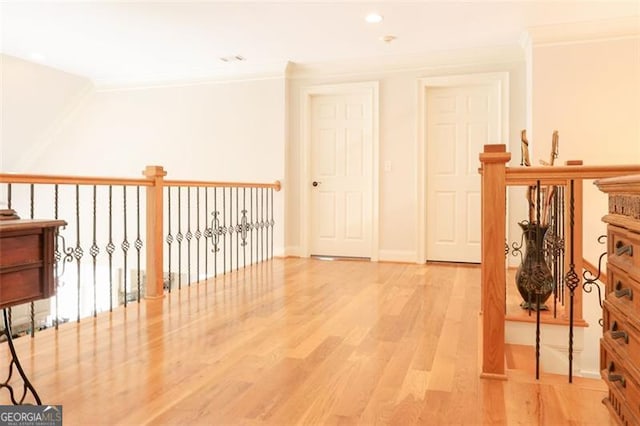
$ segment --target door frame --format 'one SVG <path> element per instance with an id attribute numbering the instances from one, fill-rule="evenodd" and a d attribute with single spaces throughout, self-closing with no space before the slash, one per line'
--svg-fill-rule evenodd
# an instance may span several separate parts
<path id="1" fill-rule="evenodd" d="M 300 101 L 301 133 L 300 165 L 300 221 L 301 257 L 310 257 L 310 236 L 311 232 L 310 209 L 311 198 L 310 183 L 312 178 L 311 173 L 311 101 L 313 96 L 322 95 L 337 95 L 358 94 L 367 95 L 371 98 L 372 110 L 372 162 L 371 166 L 372 176 L 371 188 L 372 192 L 371 249 L 371 261 L 377 261 L 379 256 L 379 162 L 379 82 L 375 81 L 366 82 L 323 85 L 316 85 L 302 88 Z"/>
<path id="2" fill-rule="evenodd" d="M 418 79 L 418 105 L 417 166 L 417 197 L 418 203 L 417 216 L 418 244 L 416 263 L 425 263 L 427 254 L 427 219 L 426 215 L 427 185 L 426 177 L 427 169 L 427 125 L 426 120 L 427 88 L 451 88 L 469 85 L 488 84 L 497 86 L 499 102 L 498 108 L 499 112 L 501 142 L 509 146 L 509 72 L 492 72 L 490 73 L 480 73 L 445 76 L 427 77 Z M 478 159 L 478 167 L 480 163 Z"/>

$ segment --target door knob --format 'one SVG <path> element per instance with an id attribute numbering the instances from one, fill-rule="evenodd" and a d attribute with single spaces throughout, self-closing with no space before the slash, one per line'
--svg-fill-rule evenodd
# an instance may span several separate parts
<path id="1" fill-rule="evenodd" d="M 315 188 L 316 187 L 322 182 L 314 181 L 313 181 L 312 184 Z"/>

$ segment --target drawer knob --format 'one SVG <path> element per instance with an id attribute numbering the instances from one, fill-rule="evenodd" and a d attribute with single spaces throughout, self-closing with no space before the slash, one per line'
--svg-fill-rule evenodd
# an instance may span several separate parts
<path id="1" fill-rule="evenodd" d="M 616 244 L 616 254 L 617 256 L 621 256 L 625 254 L 628 254 L 629 256 L 633 256 L 633 246 L 629 244 L 630 245 L 625 245 L 622 241 L 618 241 Z"/>
<path id="2" fill-rule="evenodd" d="M 626 345 L 627 344 L 629 343 L 629 338 L 627 332 L 620 330 L 618 330 L 618 325 L 616 321 L 613 321 L 610 331 L 612 339 L 618 339 L 623 338 Z"/>
<path id="3" fill-rule="evenodd" d="M 626 381 L 623 375 L 619 374 L 612 374 L 615 370 L 615 366 L 613 362 L 610 362 L 609 365 L 608 369 L 609 373 L 608 376 L 608 380 L 611 382 L 615 382 L 619 381 L 623 387 L 626 387 Z"/>
<path id="4" fill-rule="evenodd" d="M 630 299 L 628 300 L 633 300 L 633 292 L 631 288 L 623 288 L 623 285 L 621 281 L 616 282 L 615 291 L 615 296 L 618 298 L 627 297 Z"/>

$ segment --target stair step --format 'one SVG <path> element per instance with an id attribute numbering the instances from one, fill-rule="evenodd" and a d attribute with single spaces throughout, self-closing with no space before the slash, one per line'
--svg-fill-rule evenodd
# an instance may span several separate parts
<path id="1" fill-rule="evenodd" d="M 531 374 L 535 374 L 535 349 L 533 346 L 513 344 L 505 344 L 505 351 L 506 365 L 508 370 L 517 370 Z"/>

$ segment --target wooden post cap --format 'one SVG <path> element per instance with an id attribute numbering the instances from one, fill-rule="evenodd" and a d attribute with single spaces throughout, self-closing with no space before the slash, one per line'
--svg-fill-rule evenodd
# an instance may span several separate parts
<path id="1" fill-rule="evenodd" d="M 506 145 L 504 144 L 488 144 L 484 145 L 484 152 L 487 153 L 501 153 L 506 152 Z"/>
<path id="2" fill-rule="evenodd" d="M 153 166 L 146 166 L 145 170 L 143 171 L 143 175 L 149 178 L 151 178 L 161 176 L 166 176 L 167 172 L 163 169 L 163 166 L 151 165 Z"/>

